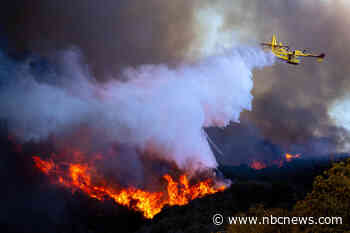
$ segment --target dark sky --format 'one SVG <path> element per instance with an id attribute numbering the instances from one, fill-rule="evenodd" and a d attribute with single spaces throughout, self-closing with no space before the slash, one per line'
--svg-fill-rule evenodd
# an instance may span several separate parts
<path id="1" fill-rule="evenodd" d="M 166 2 L 158 0 L 147 1 L 125 0 L 108 0 L 101 3 L 92 0 L 82 1 L 48 1 L 42 0 L 36 1 L 19 0 L 8 3 L 8 7 L 2 7 L 2 20 L 5 30 L 11 41 L 12 45 L 19 49 L 25 49 L 46 54 L 56 49 L 65 49 L 75 46 L 81 49 L 91 68 L 101 80 L 107 75 L 112 74 L 120 68 L 129 65 L 168 63 L 173 63 L 180 60 L 195 36 L 195 30 L 193 30 L 193 13 L 195 2 L 183 0 L 172 2 Z"/>

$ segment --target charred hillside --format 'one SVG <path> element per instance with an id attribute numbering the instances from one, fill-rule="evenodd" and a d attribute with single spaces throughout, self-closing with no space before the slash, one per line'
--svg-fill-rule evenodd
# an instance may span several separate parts
<path id="1" fill-rule="evenodd" d="M 320 174 L 331 165 L 328 161 L 317 161 L 301 160 L 288 163 L 288 166 L 279 168 L 273 167 L 260 170 L 254 170 L 247 166 L 225 167 L 220 168 L 224 176 L 233 180 L 233 184 L 225 191 L 191 201 L 188 205 L 182 206 L 166 207 L 151 220 L 147 220 L 139 213 L 117 204 L 111 198 L 102 202 L 94 199 L 79 191 L 73 193 L 62 187 L 52 184 L 49 178 L 40 172 L 34 165 L 32 158 L 34 143 L 27 143 L 20 146 L 13 142 L 11 138 L 3 134 L 0 141 L 3 155 L 1 176 L 6 177 L 4 185 L 6 190 L 0 193 L 2 212 L 0 216 L 0 221 L 2 232 L 24 232 L 28 233 L 41 232 L 73 232 L 92 232 L 105 233 L 118 231 L 119 232 L 211 232 L 219 230 L 211 221 L 212 215 L 218 212 L 229 216 L 248 209 L 255 204 L 263 204 L 267 207 L 277 207 L 290 208 L 297 200 L 302 198 L 311 190 L 314 177 Z M 41 148 L 50 148 L 50 145 L 41 145 Z"/>

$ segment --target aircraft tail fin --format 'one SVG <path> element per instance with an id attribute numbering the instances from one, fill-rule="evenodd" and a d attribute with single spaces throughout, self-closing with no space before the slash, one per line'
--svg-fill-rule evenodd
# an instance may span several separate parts
<path id="1" fill-rule="evenodd" d="M 268 43 L 261 43 L 262 46 L 267 46 L 273 48 L 271 49 L 278 48 L 289 48 L 289 46 L 288 45 L 284 45 L 282 42 L 278 43 L 277 38 L 275 34 L 273 34 L 271 41 Z"/>
<path id="2" fill-rule="evenodd" d="M 278 45 L 277 41 L 276 36 L 277 35 L 273 34 L 271 43 L 272 47 L 274 47 Z"/>

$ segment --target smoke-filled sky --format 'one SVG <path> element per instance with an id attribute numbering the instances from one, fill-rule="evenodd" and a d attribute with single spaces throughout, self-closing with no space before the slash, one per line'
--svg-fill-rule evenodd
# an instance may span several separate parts
<path id="1" fill-rule="evenodd" d="M 343 149 L 343 144 L 348 141 L 347 131 L 342 128 L 347 121 L 346 101 L 350 85 L 348 60 L 349 46 L 350 6 L 346 1 L 296 0 L 277 1 L 273 0 L 259 1 L 229 0 L 213 1 L 190 0 L 168 1 L 157 0 L 145 1 L 127 0 L 98 2 L 89 0 L 79 1 L 43 1 L 16 0 L 1 7 L 0 16 L 4 36 L 9 40 L 10 54 L 16 54 L 26 51 L 44 56 L 53 63 L 57 57 L 56 52 L 74 47 L 79 49 L 89 70 L 98 83 L 113 79 L 121 79 L 119 73 L 126 67 L 138 67 L 143 64 L 166 65 L 175 69 L 221 51 L 223 47 L 227 47 L 245 44 L 254 45 L 261 41 L 268 41 L 274 31 L 280 39 L 295 48 L 309 48 L 316 52 L 326 52 L 326 61 L 321 65 L 313 61 L 306 61 L 297 67 L 279 63 L 271 67 L 255 72 L 252 110 L 241 115 L 241 126 L 233 125 L 221 130 L 208 131 L 225 155 L 222 161 L 231 162 L 243 161 L 249 156 L 267 155 L 270 151 L 264 152 L 267 140 L 269 145 L 276 145 L 284 151 L 290 150 L 297 153 L 325 154 Z"/>

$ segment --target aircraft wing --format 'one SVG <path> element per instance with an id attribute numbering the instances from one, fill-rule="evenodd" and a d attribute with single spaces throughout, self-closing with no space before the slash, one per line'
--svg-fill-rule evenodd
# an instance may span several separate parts
<path id="1" fill-rule="evenodd" d="M 325 56 L 325 55 L 326 54 L 322 53 L 318 55 L 317 55 L 310 53 L 298 53 L 295 55 L 303 57 L 310 57 L 317 58 L 317 61 L 322 62 L 324 60 Z"/>
<path id="2" fill-rule="evenodd" d="M 289 46 L 285 45 L 272 45 L 272 43 L 261 43 L 262 46 L 265 46 L 279 48 L 289 48 Z"/>

